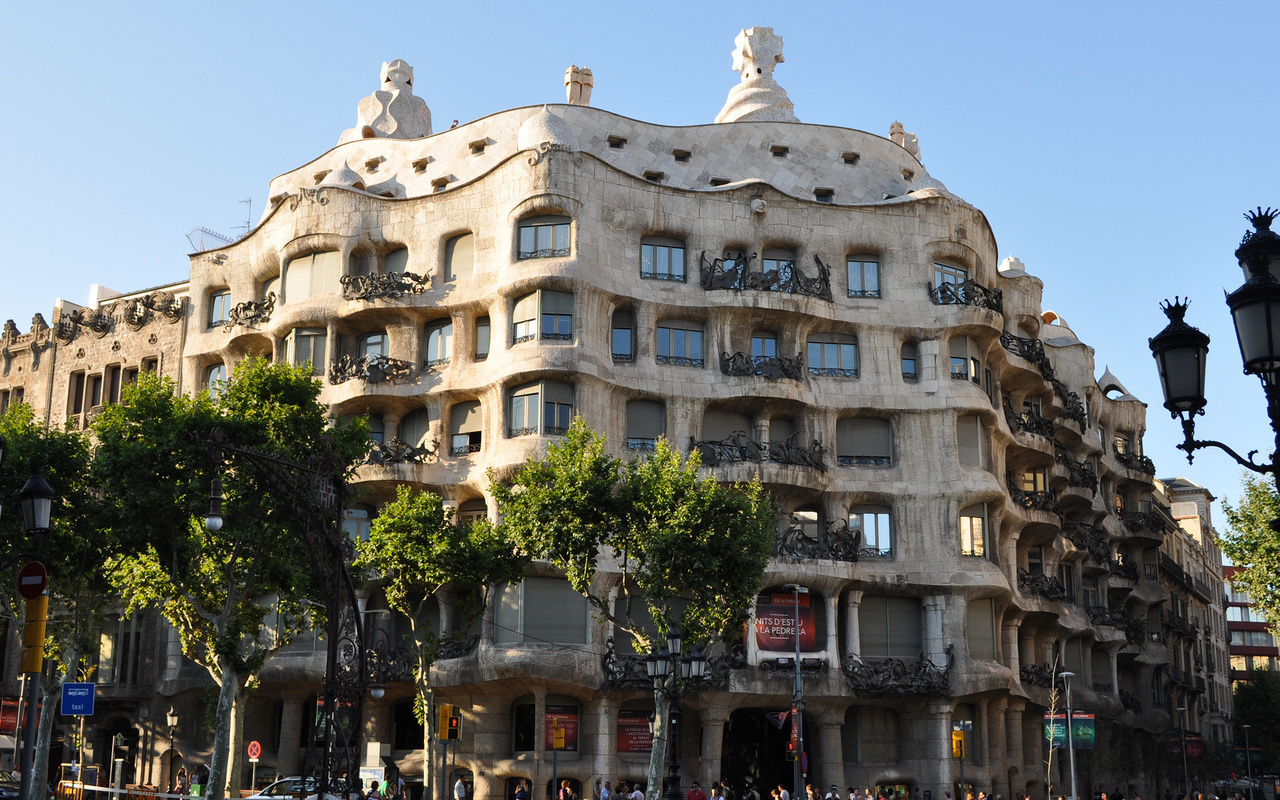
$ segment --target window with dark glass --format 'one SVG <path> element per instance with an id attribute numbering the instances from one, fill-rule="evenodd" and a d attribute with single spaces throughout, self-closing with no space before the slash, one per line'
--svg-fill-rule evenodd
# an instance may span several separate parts
<path id="1" fill-rule="evenodd" d="M 540 433 L 548 435 L 562 435 L 566 433 L 572 419 L 574 408 L 574 389 L 572 385 L 551 381 L 542 381 L 523 385 L 511 390 L 509 402 L 509 436 L 515 437 Z"/>
<path id="2" fill-rule="evenodd" d="M 978 344 L 968 337 L 958 336 L 952 338 L 949 343 L 950 353 L 950 370 L 952 379 L 961 380 L 970 380 L 977 384 L 982 385 L 982 369 Z"/>
<path id="3" fill-rule="evenodd" d="M 529 694 L 517 699 L 512 705 L 512 750 L 517 753 L 526 752 L 534 752 L 536 747 L 535 731 L 537 727 L 536 700 L 535 695 Z M 495 630 L 495 642 L 498 642 L 498 632 Z"/>
<path id="4" fill-rule="evenodd" d="M 486 501 L 482 498 L 475 498 L 463 502 L 459 505 L 456 517 L 457 524 L 465 526 L 486 518 L 488 513 Z"/>
<path id="5" fill-rule="evenodd" d="M 573 338 L 572 328 L 574 304 L 574 297 L 572 293 L 544 290 L 540 294 L 541 318 L 541 340 L 569 340 Z"/>
<path id="6" fill-rule="evenodd" d="M 777 357 L 777 339 L 775 334 L 771 332 L 753 332 L 751 340 L 751 354 L 754 361 L 758 362 Z"/>
<path id="7" fill-rule="evenodd" d="M 628 450 L 650 452 L 655 449 L 657 439 L 665 435 L 666 410 L 663 402 L 650 400 L 633 400 L 626 403 L 626 445 Z"/>
<path id="8" fill-rule="evenodd" d="M 940 263 L 935 263 L 935 288 L 945 284 L 949 284 L 953 285 L 962 283 L 968 279 L 968 270 L 961 267 Z"/>
<path id="9" fill-rule="evenodd" d="M 793 250 L 778 248 L 767 248 L 763 251 L 761 264 L 763 273 L 767 276 L 771 272 L 780 276 L 784 271 L 793 270 L 796 256 Z"/>
<path id="10" fill-rule="evenodd" d="M 326 330 L 318 328 L 296 328 L 291 332 L 288 342 L 288 354 L 289 362 L 295 366 L 303 366 L 310 363 L 313 374 L 320 375 L 325 372 Z"/>
<path id="11" fill-rule="evenodd" d="M 217 327 L 227 324 L 231 307 L 231 295 L 229 290 L 220 290 L 211 294 L 209 300 L 209 327 Z"/>
<path id="12" fill-rule="evenodd" d="M 841 466 L 892 466 L 892 427 L 889 420 L 874 418 L 845 418 L 837 420 L 837 460 Z"/>
<path id="13" fill-rule="evenodd" d="M 839 333 L 825 333 L 810 335 L 807 342 L 808 356 L 808 370 L 811 375 L 846 377 L 858 377 L 857 339 L 851 335 Z"/>
<path id="14" fill-rule="evenodd" d="M 993 601 L 989 598 L 970 600 L 967 605 L 966 634 L 970 658 L 977 660 L 996 661 L 996 650 Z"/>
<path id="15" fill-rule="evenodd" d="M 642 240 L 640 274 L 641 278 L 682 282 L 686 279 L 685 244 L 679 240 L 655 237 L 647 237 Z"/>
<path id="16" fill-rule="evenodd" d="M 377 443 L 383 443 L 385 440 L 385 424 L 384 417 L 381 413 L 375 412 L 371 412 L 366 417 L 369 429 L 371 439 Z"/>
<path id="17" fill-rule="evenodd" d="M 679 320 L 666 320 L 659 323 L 657 328 L 656 359 L 657 363 L 700 367 L 704 365 L 703 346 L 703 329 L 701 323 Z"/>
<path id="18" fill-rule="evenodd" d="M 448 282 L 469 279 L 474 271 L 474 237 L 470 232 L 449 239 L 445 247 L 445 259 L 444 280 Z"/>
<path id="19" fill-rule="evenodd" d="M 445 365 L 450 363 L 452 353 L 453 325 L 451 320 L 441 320 L 428 324 L 426 331 L 426 356 L 424 365 L 428 367 Z"/>
<path id="20" fill-rule="evenodd" d="M 880 298 L 880 291 L 878 261 L 859 257 L 849 257 L 847 263 L 848 297 Z"/>
<path id="21" fill-rule="evenodd" d="M 478 400 L 456 403 L 452 408 L 450 414 L 450 453 L 455 456 L 463 456 L 473 453 L 480 452 L 482 443 L 482 424 L 481 405 Z"/>
<path id="22" fill-rule="evenodd" d="M 917 380 L 919 377 L 918 356 L 918 345 L 913 342 L 905 342 L 901 348 L 901 372 L 904 380 Z"/>
<path id="23" fill-rule="evenodd" d="M 861 648 L 860 656 L 864 659 L 898 658 L 910 661 L 917 659 L 924 648 L 923 637 L 923 617 L 922 604 L 919 598 L 864 596 L 858 607 Z"/>
<path id="24" fill-rule="evenodd" d="M 570 218 L 562 216 L 541 216 L 523 219 L 518 226 L 518 260 L 566 256 L 570 254 Z"/>
<path id="25" fill-rule="evenodd" d="M 628 309 L 618 309 L 612 314 L 611 337 L 611 352 L 613 361 L 630 361 L 634 359 L 634 316 L 632 311 Z"/>

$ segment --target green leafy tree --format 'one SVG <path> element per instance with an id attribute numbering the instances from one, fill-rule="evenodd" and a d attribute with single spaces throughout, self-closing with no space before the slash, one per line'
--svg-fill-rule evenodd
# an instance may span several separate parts
<path id="1" fill-rule="evenodd" d="M 549 560 L 590 603 L 598 615 L 630 635 L 638 651 L 654 651 L 653 631 L 661 642 L 674 624 L 690 644 L 705 644 L 740 636 L 761 583 L 776 533 L 777 515 L 773 502 L 758 480 L 744 485 L 726 485 L 702 473 L 696 452 L 685 461 L 662 439 L 648 458 L 623 463 L 605 453 L 605 440 L 577 418 L 562 443 L 551 446 L 545 459 L 527 461 L 509 482 L 492 481 L 491 490 L 500 511 L 504 536 L 526 553 Z M 614 583 L 595 580 L 600 559 L 609 558 L 621 572 L 619 607 L 610 607 L 609 599 Z M 664 762 L 661 746 L 653 749 L 649 773 L 649 796 L 654 799 L 660 791 Z M 669 703 L 662 693 L 655 690 L 655 739 L 665 742 Z"/>
<path id="2" fill-rule="evenodd" d="M 98 441 L 94 469 L 121 552 L 111 563 L 113 584 L 128 599 L 127 614 L 156 605 L 177 630 L 185 655 L 204 667 L 218 687 L 209 796 L 239 789 L 239 768 L 234 758 L 243 724 L 243 703 L 268 659 L 301 632 L 322 622 L 308 614 L 322 594 L 312 564 L 296 555 L 306 551 L 304 523 L 293 511 L 293 500 L 247 462 L 235 460 L 226 468 L 215 464 L 207 446 L 198 439 L 220 426 L 230 442 L 293 461 L 316 457 L 343 475 L 368 451 L 367 430 L 360 426 L 331 428 L 327 421 L 327 408 L 318 401 L 320 385 L 306 370 L 252 358 L 241 363 L 219 394 L 178 395 L 171 381 L 146 376 L 95 422 L 94 431 Z M 204 525 L 213 478 L 224 481 L 223 526 L 212 532 Z"/>
<path id="3" fill-rule="evenodd" d="M 1235 725 L 1250 725 L 1249 742 L 1254 751 L 1253 773 L 1255 777 L 1264 774 L 1275 774 L 1280 771 L 1280 672 L 1269 670 L 1254 670 L 1249 681 L 1236 682 L 1234 692 Z M 1245 739 L 1242 732 L 1237 729 L 1235 741 L 1238 746 L 1243 747 Z"/>
<path id="4" fill-rule="evenodd" d="M 489 587 L 504 581 L 518 580 L 529 560 L 500 537 L 488 520 L 482 519 L 470 524 L 458 525 L 452 508 L 445 506 L 441 496 L 400 485 L 395 500 L 384 506 L 372 524 L 368 539 L 358 543 L 359 556 L 355 566 L 370 570 L 381 580 L 389 607 L 405 615 L 410 622 L 414 656 L 413 671 L 416 688 L 415 708 L 428 743 L 432 740 L 427 717 L 431 667 L 444 644 L 463 640 L 484 606 Z M 442 625 L 438 631 L 428 622 L 427 605 L 439 601 Z"/>
<path id="5" fill-rule="evenodd" d="M 1280 622 L 1280 552 L 1280 533 L 1271 526 L 1272 521 L 1280 518 L 1280 501 L 1272 484 L 1268 479 L 1246 475 L 1242 481 L 1243 494 L 1237 507 L 1224 501 L 1224 509 L 1231 532 L 1220 537 L 1221 550 L 1243 571 L 1237 572 L 1232 581 L 1233 585 L 1250 596 L 1260 614 L 1274 625 Z"/>
<path id="6" fill-rule="evenodd" d="M 16 572 L 29 560 L 40 560 L 49 572 L 49 618 L 44 649 L 46 672 L 40 699 L 51 709 L 64 681 L 78 678 L 96 653 L 105 599 L 112 592 L 103 567 L 114 545 L 110 532 L 98 529 L 99 508 L 90 485 L 90 448 L 87 436 L 76 430 L 47 427 L 37 420 L 28 405 L 16 402 L 0 418 L 0 434 L 8 441 L 0 472 L 0 492 L 6 506 L 0 518 L 0 585 L 4 617 L 21 621 L 26 616 L 16 592 Z M 27 479 L 40 473 L 55 492 L 49 533 L 33 541 L 26 531 L 19 496 Z M 47 774 L 49 746 L 56 714 L 41 714 L 35 750 L 34 771 L 37 776 Z"/>

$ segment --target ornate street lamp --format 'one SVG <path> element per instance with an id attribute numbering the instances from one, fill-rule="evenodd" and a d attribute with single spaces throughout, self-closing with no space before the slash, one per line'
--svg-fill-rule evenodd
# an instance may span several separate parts
<path id="1" fill-rule="evenodd" d="M 52 502 L 55 495 L 53 490 L 38 472 L 27 481 L 20 493 L 21 504 L 24 516 L 24 524 L 27 531 L 32 536 L 49 533 Z"/>
<path id="2" fill-rule="evenodd" d="M 677 701 L 703 684 L 706 677 L 706 658 L 699 648 L 695 648 L 691 655 L 682 657 L 683 645 L 681 632 L 673 624 L 669 629 L 665 648 L 645 659 L 646 671 L 654 686 L 655 692 L 667 698 L 670 703 L 669 719 L 670 733 L 668 737 L 669 757 L 669 773 L 665 780 L 663 800 L 682 800 L 684 796 L 681 785 L 679 761 L 679 728 L 680 714 Z"/>
<path id="3" fill-rule="evenodd" d="M 1057 675 L 1064 682 L 1066 698 L 1066 722 L 1067 742 L 1070 770 L 1071 800 L 1079 800 L 1076 783 L 1076 767 L 1071 700 L 1071 679 L 1075 676 L 1073 672 L 1065 671 Z"/>
<path id="4" fill-rule="evenodd" d="M 1243 466 L 1257 473 L 1277 476 L 1276 452 L 1280 450 L 1280 281 L 1272 270 L 1280 268 L 1280 236 L 1269 229 L 1280 210 L 1260 208 L 1245 214 L 1255 229 L 1247 234 L 1234 254 L 1247 277 L 1245 284 L 1225 296 L 1232 315 L 1244 372 L 1260 377 L 1266 395 L 1270 422 L 1277 439 L 1270 463 L 1256 463 L 1253 459 L 1257 451 L 1250 451 L 1246 459 L 1221 442 L 1194 439 L 1194 418 L 1205 411 L 1205 365 L 1210 337 L 1182 321 L 1189 303 L 1178 298 L 1161 306 L 1170 324 L 1148 342 L 1158 366 L 1166 409 L 1183 423 L 1184 441 L 1176 447 L 1185 451 L 1190 463 L 1196 450 L 1206 447 L 1220 448 Z M 1280 525 L 1280 520 L 1274 520 L 1272 526 Z"/>

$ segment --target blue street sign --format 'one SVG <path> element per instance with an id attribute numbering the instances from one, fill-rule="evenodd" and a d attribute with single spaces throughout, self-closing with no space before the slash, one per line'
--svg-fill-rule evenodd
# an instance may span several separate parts
<path id="1" fill-rule="evenodd" d="M 94 714 L 94 707 L 96 683 L 63 683 L 62 688 L 61 714 L 65 716 L 77 715 L 82 716 L 89 716 Z"/>

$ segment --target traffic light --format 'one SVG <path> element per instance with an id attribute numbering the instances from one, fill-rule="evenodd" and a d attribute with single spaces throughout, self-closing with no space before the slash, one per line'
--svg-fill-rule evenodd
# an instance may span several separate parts
<path id="1" fill-rule="evenodd" d="M 439 739 L 444 740 L 452 738 L 450 734 L 454 709 L 453 705 L 447 704 L 438 704 L 438 717 L 437 734 Z"/>
<path id="2" fill-rule="evenodd" d="M 787 761 L 793 761 L 798 760 L 798 747 L 796 742 L 787 742 Z"/>
<path id="3" fill-rule="evenodd" d="M 556 724 L 553 730 L 553 750 L 565 750 L 565 729 Z"/>
<path id="4" fill-rule="evenodd" d="M 462 726 L 462 710 L 458 707 L 451 707 L 451 712 L 448 720 L 447 733 L 447 739 L 452 740 L 458 740 L 461 738 Z"/>
<path id="5" fill-rule="evenodd" d="M 22 633 L 22 649 L 20 659 L 20 673 L 43 673 L 43 651 L 47 613 L 48 595 L 42 594 L 26 601 L 25 622 Z"/>

